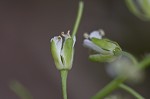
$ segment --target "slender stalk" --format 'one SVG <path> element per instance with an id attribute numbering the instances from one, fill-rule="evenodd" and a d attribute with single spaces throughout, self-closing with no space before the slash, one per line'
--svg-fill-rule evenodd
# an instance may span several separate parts
<path id="1" fill-rule="evenodd" d="M 122 50 L 122 55 L 126 56 L 132 60 L 133 64 L 138 64 L 138 62 L 136 58 L 131 54 L 127 52 L 123 51 Z"/>
<path id="2" fill-rule="evenodd" d="M 33 99 L 32 95 L 31 94 L 26 87 L 19 82 L 15 80 L 13 81 L 11 81 L 10 84 L 10 89 L 21 99 Z"/>
<path id="3" fill-rule="evenodd" d="M 131 94 L 132 95 L 137 99 L 146 99 L 138 93 L 136 91 L 124 84 L 120 84 L 119 87 L 124 90 Z"/>
<path id="4" fill-rule="evenodd" d="M 139 63 L 139 68 L 144 69 L 148 67 L 149 65 L 150 67 L 150 55 L 146 57 Z"/>
<path id="5" fill-rule="evenodd" d="M 78 12 L 76 20 L 74 26 L 72 34 L 72 38 L 73 37 L 76 35 L 80 22 L 82 16 L 83 10 L 84 5 L 82 1 L 80 1 L 79 4 Z"/>
<path id="6" fill-rule="evenodd" d="M 119 77 L 118 77 L 112 81 L 100 91 L 94 96 L 93 95 L 92 99 L 104 99 L 105 95 L 106 96 L 119 87 L 120 84 L 125 81 L 126 78 L 121 76 Z"/>
<path id="7" fill-rule="evenodd" d="M 133 95 L 139 98 L 136 99 L 144 99 L 144 98 L 132 89 L 127 86 L 122 85 L 122 84 L 127 78 L 124 76 L 118 76 L 117 78 L 112 81 L 100 91 L 94 96 L 93 95 L 92 99 L 102 99 L 113 91 L 119 87 L 123 87 L 124 89 L 125 90 L 129 92 Z M 138 62 L 135 57 L 131 54 L 127 52 L 124 52 L 123 50 L 122 55 L 124 55 L 131 59 L 134 65 L 135 64 L 140 65 L 138 66 L 142 69 L 145 69 L 149 64 L 150 66 L 150 56 L 148 56 L 145 58 L 139 63 Z"/>
<path id="8" fill-rule="evenodd" d="M 119 87 L 119 85 L 123 83 L 127 78 L 124 76 L 118 76 L 117 78 L 112 81 L 100 91 L 94 96 L 93 97 L 92 99 L 102 99 L 113 91 Z M 138 64 L 138 63 L 136 59 L 133 55 L 127 52 L 122 51 L 122 55 L 124 55 L 128 57 L 132 60 L 133 64 Z"/>
<path id="9" fill-rule="evenodd" d="M 62 70 L 60 71 L 61 75 L 62 85 L 63 99 L 67 99 L 67 80 L 68 70 Z"/>
<path id="10" fill-rule="evenodd" d="M 138 63 L 135 57 L 131 54 L 127 52 L 123 51 L 122 54 L 123 55 L 127 56 L 128 57 L 132 60 L 134 64 L 138 64 L 139 68 L 144 69 L 148 67 L 149 65 L 150 67 L 150 55 L 146 56 L 142 61 Z"/>

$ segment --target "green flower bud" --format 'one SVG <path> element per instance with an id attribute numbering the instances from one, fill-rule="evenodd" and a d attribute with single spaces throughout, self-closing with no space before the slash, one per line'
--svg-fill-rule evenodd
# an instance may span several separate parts
<path id="1" fill-rule="evenodd" d="M 126 0 L 126 3 L 130 11 L 135 15 L 141 19 L 146 20 L 150 20 L 150 10 L 149 12 L 150 6 L 150 0 Z"/>
<path id="2" fill-rule="evenodd" d="M 102 36 L 104 36 L 104 32 L 101 30 L 99 31 L 94 31 L 91 33 L 89 34 L 91 35 L 86 34 L 84 35 L 86 39 L 84 40 L 83 45 L 88 48 L 94 51 L 95 51 L 95 53 L 89 56 L 89 59 L 93 61 L 100 62 L 110 62 L 117 58 L 119 56 L 120 56 L 121 51 L 122 51 L 119 45 L 115 42 L 108 39 L 103 39 Z"/>
<path id="3" fill-rule="evenodd" d="M 70 70 L 72 66 L 74 51 L 74 45 L 76 40 L 75 37 L 73 39 L 70 35 L 68 30 L 68 33 L 66 34 L 62 33 L 63 38 L 64 36 L 64 42 L 61 36 L 55 36 L 55 37 L 51 39 L 51 51 L 56 67 L 58 70 L 62 70 L 65 69 Z"/>

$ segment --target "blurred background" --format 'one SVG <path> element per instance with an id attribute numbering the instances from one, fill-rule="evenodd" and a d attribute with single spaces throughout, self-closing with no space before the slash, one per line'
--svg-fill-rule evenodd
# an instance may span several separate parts
<path id="1" fill-rule="evenodd" d="M 78 0 L 1 0 L 0 3 L 0 99 L 19 99 L 17 95 L 9 89 L 9 84 L 12 80 L 16 80 L 23 84 L 30 92 L 33 96 L 34 99 L 62 99 L 60 76 L 59 72 L 56 70 L 50 51 L 50 40 L 53 36 L 58 35 L 63 31 L 66 32 L 72 29 L 76 17 L 78 6 Z M 105 32 L 107 37 L 115 41 L 117 41 L 124 50 L 132 53 L 140 59 L 150 52 L 150 44 L 149 46 L 150 38 L 150 22 L 143 21 L 139 19 L 129 11 L 124 1 L 125 0 L 84 0 L 85 7 L 82 19 L 77 36 L 77 41 L 75 47 L 75 55 L 73 67 L 69 74 L 68 81 L 68 99 L 88 99 L 96 93 L 99 89 L 103 88 L 106 84 L 112 80 L 105 70 L 106 64 L 94 63 L 88 61 L 88 50 L 82 46 L 83 39 L 83 33 L 88 32 L 99 29 L 103 29 Z M 148 76 L 150 70 L 146 69 L 146 75 L 145 80 L 141 83 L 131 86 L 148 99 L 150 96 L 149 92 L 150 90 L 150 80 Z M 128 95 L 127 93 L 124 95 Z"/>

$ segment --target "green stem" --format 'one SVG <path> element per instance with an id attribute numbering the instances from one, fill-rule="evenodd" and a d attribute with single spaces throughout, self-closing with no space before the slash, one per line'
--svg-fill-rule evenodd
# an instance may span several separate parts
<path id="1" fill-rule="evenodd" d="M 129 92 L 133 95 L 139 98 L 136 99 L 144 99 L 144 98 L 132 89 L 127 86 L 126 86 L 122 84 L 127 78 L 124 76 L 118 76 L 117 78 L 112 81 L 100 91 L 94 96 L 93 95 L 92 99 L 102 99 L 113 91 L 119 87 L 120 87 L 125 90 Z M 135 57 L 131 54 L 127 52 L 124 52 L 123 50 L 122 55 L 126 56 L 132 60 L 133 64 L 134 64 L 140 65 L 138 66 L 142 69 L 145 69 L 150 63 L 150 56 L 145 57 L 142 61 L 138 64 L 138 62 Z"/>
<path id="2" fill-rule="evenodd" d="M 132 95 L 137 99 L 146 99 L 138 93 L 136 91 L 124 84 L 120 84 L 119 87 L 124 90 L 131 94 Z"/>
<path id="3" fill-rule="evenodd" d="M 67 99 L 67 80 L 68 70 L 62 70 L 60 71 L 61 75 L 62 85 L 63 99 Z"/>
<path id="4" fill-rule="evenodd" d="M 139 64 L 139 67 L 142 69 L 144 69 L 148 67 L 149 65 L 150 67 L 150 55 L 149 55 L 143 59 Z"/>
<path id="5" fill-rule="evenodd" d="M 139 68 L 144 69 L 148 67 L 149 65 L 150 67 L 150 55 L 146 56 L 142 61 L 138 63 L 135 57 L 131 54 L 127 52 L 123 51 L 122 54 L 123 55 L 124 55 L 130 58 L 133 62 L 133 64 L 138 64 L 139 66 Z"/>
<path id="6" fill-rule="evenodd" d="M 120 84 L 124 82 L 127 78 L 124 76 L 118 76 L 117 78 L 112 81 L 100 91 L 94 96 L 93 97 L 92 99 L 102 99 L 113 91 L 118 88 Z M 131 54 L 127 52 L 122 51 L 122 55 L 126 56 L 132 60 L 133 64 L 137 64 L 138 63 L 135 57 Z"/>
<path id="7" fill-rule="evenodd" d="M 19 82 L 15 80 L 13 81 L 11 81 L 10 84 L 10 89 L 21 99 L 33 99 L 32 95 L 31 94 L 26 87 Z"/>
<path id="8" fill-rule="evenodd" d="M 92 99 L 104 99 L 105 95 L 106 96 L 119 87 L 120 84 L 126 80 L 126 78 L 121 76 L 119 77 L 118 77 L 112 81 L 100 91 L 94 96 L 93 95 Z"/>
<path id="9" fill-rule="evenodd" d="M 83 10 L 84 5 L 82 1 L 79 2 L 79 7 L 77 16 L 74 26 L 72 34 L 72 38 L 73 37 L 76 35 L 80 22 L 82 16 Z"/>
<path id="10" fill-rule="evenodd" d="M 131 54 L 127 52 L 123 51 L 122 50 L 122 55 L 126 56 L 132 60 L 133 64 L 138 64 L 138 62 L 136 58 Z"/>

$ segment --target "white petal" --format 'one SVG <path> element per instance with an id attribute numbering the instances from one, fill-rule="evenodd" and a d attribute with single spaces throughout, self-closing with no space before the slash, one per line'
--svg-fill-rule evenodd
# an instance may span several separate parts
<path id="1" fill-rule="evenodd" d="M 73 44 L 73 48 L 74 46 L 76 41 L 76 37 L 74 35 L 73 39 L 74 43 Z"/>
<path id="2" fill-rule="evenodd" d="M 88 48 L 100 53 L 103 53 L 107 51 L 105 51 L 93 43 L 88 39 L 86 39 L 83 41 L 83 45 Z"/>
<path id="3" fill-rule="evenodd" d="M 56 36 L 53 38 L 52 39 L 55 43 L 57 48 L 56 48 L 58 55 L 60 55 L 62 47 L 62 40 L 61 36 Z"/>
<path id="4" fill-rule="evenodd" d="M 94 31 L 90 33 L 89 38 L 92 39 L 90 38 L 95 38 L 102 39 L 102 36 L 99 31 Z"/>
<path id="5" fill-rule="evenodd" d="M 63 67 L 63 66 L 60 54 L 62 47 L 62 38 L 59 36 L 55 36 L 55 37 L 51 39 L 51 49 L 52 55 L 54 59 L 55 64 L 57 68 L 57 69 L 61 70 Z"/>

